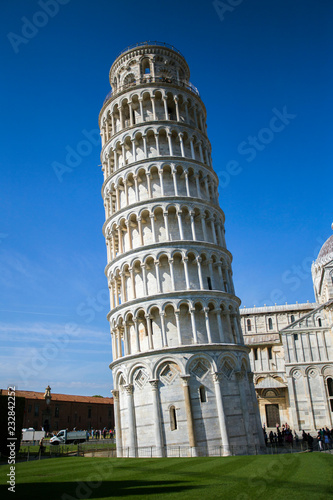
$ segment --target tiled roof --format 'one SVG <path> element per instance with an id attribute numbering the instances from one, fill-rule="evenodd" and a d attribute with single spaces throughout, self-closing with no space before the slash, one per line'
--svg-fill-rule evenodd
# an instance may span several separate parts
<path id="1" fill-rule="evenodd" d="M 81 396 L 75 395 L 57 394 L 51 392 L 51 401 L 59 401 L 76 402 L 96 404 L 113 404 L 113 398 L 99 397 Z M 27 391 L 23 391 L 17 390 L 15 393 L 17 397 L 23 397 L 29 399 L 44 400 L 44 392 Z M 0 392 L 1 395 L 7 395 L 8 391 L 5 389 L 1 389 Z"/>

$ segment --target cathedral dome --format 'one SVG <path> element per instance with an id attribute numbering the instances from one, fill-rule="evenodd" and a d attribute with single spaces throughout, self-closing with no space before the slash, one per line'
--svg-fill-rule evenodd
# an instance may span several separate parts
<path id="1" fill-rule="evenodd" d="M 317 258 L 317 262 L 322 259 L 327 257 L 329 254 L 333 254 L 333 235 L 331 235 L 326 241 L 321 248 Z M 332 225 L 332 230 L 333 228 L 333 223 Z"/>
<path id="2" fill-rule="evenodd" d="M 333 253 L 333 236 L 332 234 L 323 245 L 318 255 L 318 259 L 320 259 L 331 253 Z"/>

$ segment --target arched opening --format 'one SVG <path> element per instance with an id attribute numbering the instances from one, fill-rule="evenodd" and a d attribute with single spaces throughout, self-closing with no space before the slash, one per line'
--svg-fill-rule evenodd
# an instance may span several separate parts
<path id="1" fill-rule="evenodd" d="M 177 422 L 176 411 L 175 406 L 171 406 L 169 410 L 170 420 L 170 427 L 171 431 L 177 430 Z"/>
<path id="2" fill-rule="evenodd" d="M 205 403 L 207 401 L 206 396 L 206 391 L 204 386 L 200 386 L 199 389 L 200 402 Z"/>

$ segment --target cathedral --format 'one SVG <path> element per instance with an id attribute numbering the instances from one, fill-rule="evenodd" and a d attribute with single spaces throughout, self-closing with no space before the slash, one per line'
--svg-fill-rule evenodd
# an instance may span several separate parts
<path id="1" fill-rule="evenodd" d="M 333 428 L 333 333 L 332 329 L 333 315 L 333 234 L 323 245 L 311 269 L 316 303 L 311 303 L 278 305 L 266 307 L 241 308 L 242 328 L 245 344 L 250 347 L 250 358 L 262 424 L 269 428 L 286 423 L 295 431 L 314 432 L 323 427 Z"/>

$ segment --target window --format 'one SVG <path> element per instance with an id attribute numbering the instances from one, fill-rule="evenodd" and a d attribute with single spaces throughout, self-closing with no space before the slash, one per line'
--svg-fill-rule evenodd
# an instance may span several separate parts
<path id="1" fill-rule="evenodd" d="M 327 378 L 327 386 L 329 398 L 330 406 L 332 413 L 333 411 L 333 379 L 330 377 L 331 378 Z"/>
<path id="2" fill-rule="evenodd" d="M 247 330 L 250 332 L 252 329 L 251 320 L 249 319 L 247 319 Z"/>
<path id="3" fill-rule="evenodd" d="M 212 290 L 212 285 L 211 278 L 209 277 L 207 277 L 208 287 L 209 290 Z"/>
<path id="4" fill-rule="evenodd" d="M 321 327 L 322 326 L 322 322 L 321 318 L 318 318 L 318 326 Z"/>
<path id="5" fill-rule="evenodd" d="M 327 381 L 328 392 L 330 397 L 333 397 L 333 380 L 332 378 L 328 378 Z"/>
<path id="6" fill-rule="evenodd" d="M 293 337 L 294 337 L 294 341 L 297 341 L 298 339 L 298 334 L 294 334 Z"/>
<path id="7" fill-rule="evenodd" d="M 272 318 L 269 318 L 268 321 L 268 328 L 269 330 L 273 330 L 273 323 Z"/>
<path id="8" fill-rule="evenodd" d="M 200 400 L 203 403 L 207 401 L 206 398 L 206 391 L 204 386 L 200 386 L 199 390 Z"/>
<path id="9" fill-rule="evenodd" d="M 254 355 L 254 359 L 257 360 L 258 360 L 258 350 L 259 349 L 255 348 L 253 350 Z"/>
<path id="10" fill-rule="evenodd" d="M 55 408 L 55 417 L 58 418 L 59 416 L 59 408 L 57 405 Z"/>
<path id="11" fill-rule="evenodd" d="M 28 413 L 31 413 L 32 409 L 32 405 L 28 405 Z"/>
<path id="12" fill-rule="evenodd" d="M 39 416 L 39 405 L 35 404 L 34 411 L 34 416 Z"/>
<path id="13" fill-rule="evenodd" d="M 295 320 L 295 316 L 293 315 L 292 314 L 290 318 L 291 322 L 292 324 Z"/>
<path id="14" fill-rule="evenodd" d="M 268 359 L 271 360 L 272 360 L 272 348 L 270 347 L 268 347 Z"/>
<path id="15" fill-rule="evenodd" d="M 170 425 L 171 431 L 175 430 L 177 429 L 177 425 L 176 410 L 174 406 L 171 406 L 169 410 L 170 418 Z"/>
<path id="16" fill-rule="evenodd" d="M 91 418 L 91 412 L 92 412 L 91 408 L 88 408 L 88 418 Z"/>

